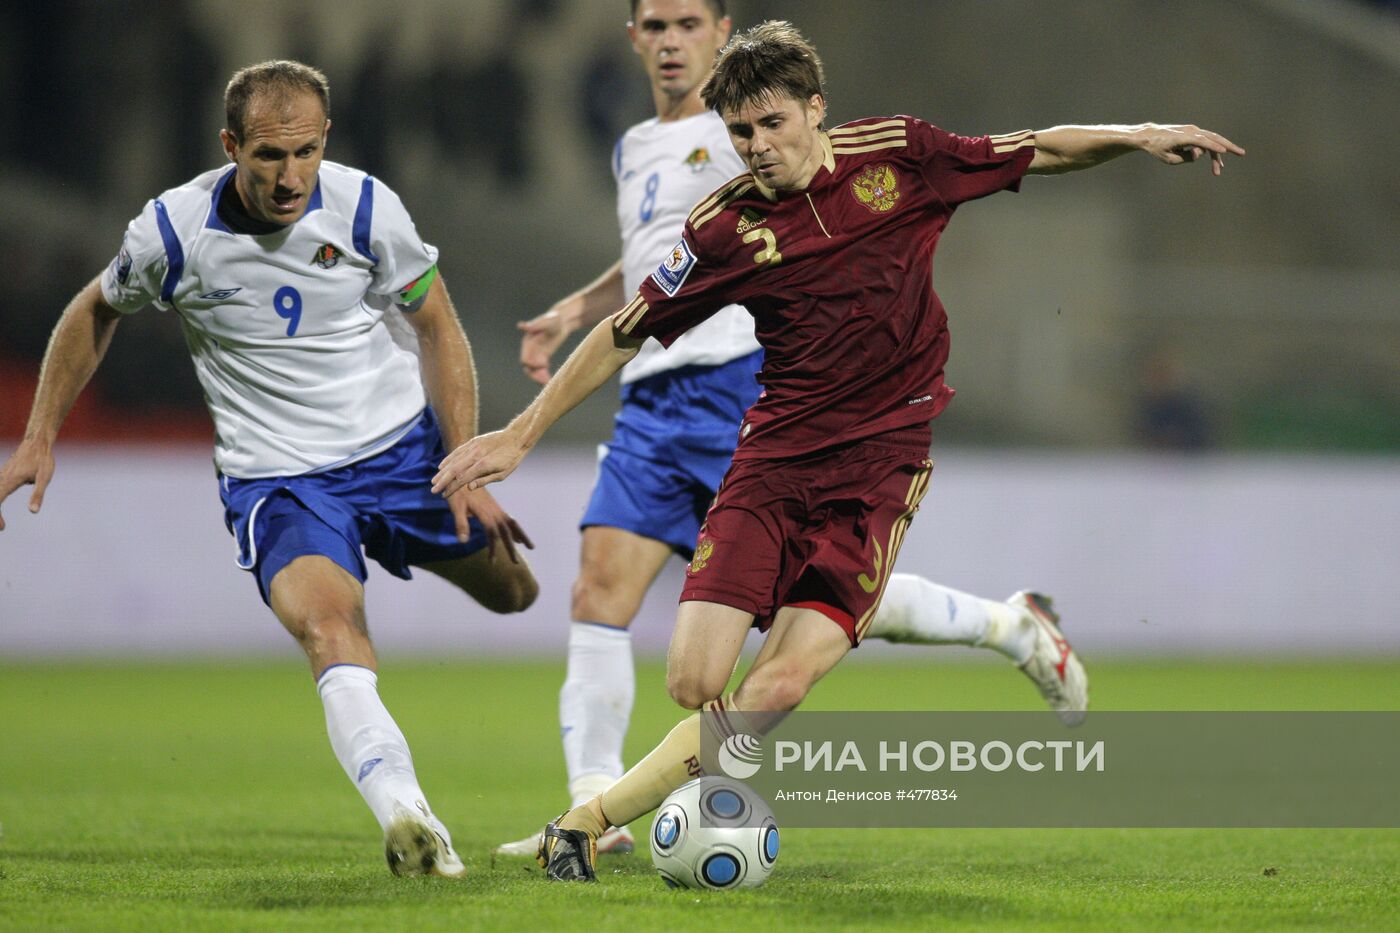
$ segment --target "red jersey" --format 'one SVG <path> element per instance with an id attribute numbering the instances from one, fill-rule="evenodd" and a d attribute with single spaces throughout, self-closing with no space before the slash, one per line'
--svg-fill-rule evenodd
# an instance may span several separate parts
<path id="1" fill-rule="evenodd" d="M 1033 132 L 978 138 L 959 137 L 911 116 L 858 120 L 822 134 L 825 161 L 804 191 L 777 195 L 748 173 L 732 180 L 699 204 L 689 217 L 681 240 L 627 306 L 613 316 L 614 329 L 632 337 L 653 336 L 667 347 L 687 330 L 730 303 L 743 304 L 753 316 L 766 361 L 758 378 L 764 390 L 743 423 L 735 459 L 789 457 L 931 421 L 954 394 L 942 378 L 950 344 L 945 311 L 932 287 L 932 257 L 939 237 L 958 204 L 1005 189 L 1016 190 L 1035 152 Z"/>

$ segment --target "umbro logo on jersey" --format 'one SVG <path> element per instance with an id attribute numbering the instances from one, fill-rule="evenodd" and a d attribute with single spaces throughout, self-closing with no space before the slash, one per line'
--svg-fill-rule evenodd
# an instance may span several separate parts
<path id="1" fill-rule="evenodd" d="M 698 173 L 702 171 L 711 161 L 711 157 L 707 147 L 698 147 L 685 159 L 684 164 L 688 166 L 693 172 Z"/>
<path id="2" fill-rule="evenodd" d="M 241 287 L 220 289 L 200 295 L 199 298 L 203 300 L 220 301 L 226 300 L 241 291 Z"/>
<path id="3" fill-rule="evenodd" d="M 311 262 L 323 269 L 329 269 L 337 265 L 343 253 L 334 245 L 327 243 L 318 248 Z"/>
<path id="4" fill-rule="evenodd" d="M 739 222 L 736 227 L 736 233 L 742 234 L 766 221 L 766 217 L 762 215 L 754 209 L 746 207 L 742 210 Z"/>

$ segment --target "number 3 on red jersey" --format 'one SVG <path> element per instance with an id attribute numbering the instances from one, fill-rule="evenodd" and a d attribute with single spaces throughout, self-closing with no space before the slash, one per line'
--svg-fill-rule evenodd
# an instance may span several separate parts
<path id="1" fill-rule="evenodd" d="M 743 234 L 742 239 L 744 243 L 752 243 L 762 241 L 764 245 L 754 256 L 754 263 L 761 265 L 765 264 L 777 265 L 781 263 L 783 258 L 777 247 L 776 237 L 772 230 L 766 227 L 752 229 Z"/>

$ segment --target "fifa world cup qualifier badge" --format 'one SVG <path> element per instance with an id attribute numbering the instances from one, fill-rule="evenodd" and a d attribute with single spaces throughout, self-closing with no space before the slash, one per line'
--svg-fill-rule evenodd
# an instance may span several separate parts
<path id="1" fill-rule="evenodd" d="M 652 276 L 653 281 L 667 296 L 672 297 L 679 291 L 696 262 L 696 257 L 683 237 L 671 251 Z"/>
<path id="2" fill-rule="evenodd" d="M 133 265 L 133 260 L 124 242 L 112 264 L 117 283 L 124 286 L 128 283 Z"/>

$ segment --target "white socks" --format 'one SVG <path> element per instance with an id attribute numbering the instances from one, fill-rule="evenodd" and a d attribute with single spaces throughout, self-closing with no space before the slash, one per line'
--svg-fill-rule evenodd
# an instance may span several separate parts
<path id="1" fill-rule="evenodd" d="M 570 629 L 567 674 L 560 692 L 560 723 L 572 804 L 576 806 L 598 794 L 623 774 L 622 751 L 635 693 L 635 681 L 630 631 L 587 622 L 572 622 Z"/>
<path id="2" fill-rule="evenodd" d="M 1028 659 L 1033 649 L 1036 635 L 1034 625 L 1006 603 L 985 599 L 940 585 L 911 574 L 894 573 L 890 577 L 882 601 L 865 636 L 895 642 L 927 644 L 961 644 L 995 649 L 1019 665 Z"/>
<path id="3" fill-rule="evenodd" d="M 366 667 L 340 663 L 326 669 L 316 684 L 325 709 L 327 730 L 336 757 L 369 806 L 382 828 L 387 828 L 397 809 L 406 809 L 432 819 L 423 793 L 417 781 L 406 740 L 378 696 L 376 674 Z"/>

